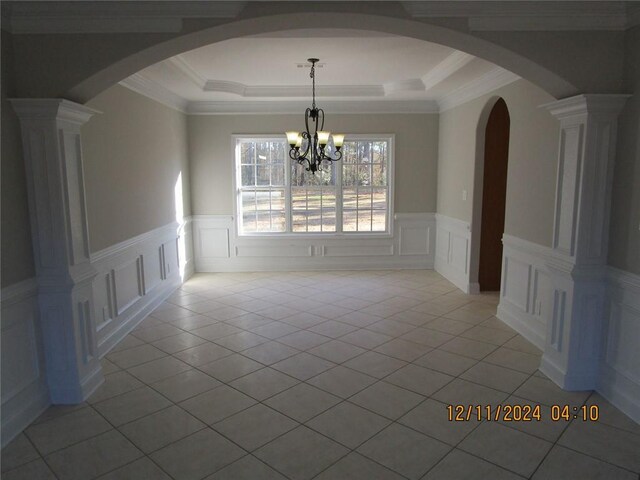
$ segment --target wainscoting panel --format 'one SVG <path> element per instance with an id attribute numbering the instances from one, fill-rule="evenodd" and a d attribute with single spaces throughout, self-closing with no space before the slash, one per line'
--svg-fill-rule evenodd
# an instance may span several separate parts
<path id="1" fill-rule="evenodd" d="M 604 396 L 620 409 L 640 424 L 640 357 L 639 353 L 640 327 L 640 276 L 608 267 L 608 291 L 605 312 L 602 361 L 599 379 L 599 389 Z"/>
<path id="2" fill-rule="evenodd" d="M 273 236 L 237 236 L 234 217 L 230 216 L 194 215 L 191 219 L 193 226 L 193 240 L 196 272 L 258 271 L 273 270 L 281 271 L 307 269 L 321 270 L 338 269 L 419 268 L 434 268 L 434 253 L 430 247 L 435 244 L 435 219 L 432 213 L 411 214 L 398 214 L 394 216 L 393 235 L 364 236 L 360 235 L 323 235 L 295 236 L 291 235 Z"/>
<path id="3" fill-rule="evenodd" d="M 477 288 L 470 284 L 469 271 L 470 245 L 470 223 L 440 214 L 436 214 L 436 221 L 437 235 L 435 259 L 435 269 L 442 275 L 465 293 L 477 293 Z"/>
<path id="4" fill-rule="evenodd" d="M 98 353 L 102 357 L 181 284 L 190 259 L 180 257 L 179 251 L 187 252 L 192 250 L 185 245 L 188 227 L 172 223 L 98 252 L 91 256 L 91 261 L 98 272 L 93 285 L 95 315 L 98 320 L 97 333 Z"/>
<path id="5" fill-rule="evenodd" d="M 49 397 L 44 368 L 44 354 L 38 317 L 37 286 L 34 278 L 3 289 L 1 293 L 1 375 L 2 431 L 1 442 L 3 447 L 44 411 L 49 406 Z"/>
<path id="6" fill-rule="evenodd" d="M 551 298 L 552 289 L 545 261 L 551 253 L 551 249 L 522 239 L 505 234 L 503 240 L 502 282 L 497 316 L 538 347 L 544 349 L 548 322 L 551 316 L 552 303 Z"/>

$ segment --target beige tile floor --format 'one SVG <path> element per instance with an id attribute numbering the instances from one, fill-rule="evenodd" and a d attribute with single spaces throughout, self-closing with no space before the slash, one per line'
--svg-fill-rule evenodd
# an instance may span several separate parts
<path id="1" fill-rule="evenodd" d="M 638 479 L 640 471 L 640 427 L 594 392 L 563 392 L 537 370 L 541 352 L 495 317 L 497 295 L 466 296 L 433 271 L 374 271 L 366 272 L 199 274 L 187 282 L 104 358 L 105 383 L 84 405 L 51 408 L 2 451 L 2 478 L 7 480 L 174 479 L 438 479 Z M 500 405 L 541 405 L 541 422 L 447 421 L 447 404 Z M 600 421 L 589 424 L 579 420 L 551 422 L 550 405 L 599 405 Z"/>

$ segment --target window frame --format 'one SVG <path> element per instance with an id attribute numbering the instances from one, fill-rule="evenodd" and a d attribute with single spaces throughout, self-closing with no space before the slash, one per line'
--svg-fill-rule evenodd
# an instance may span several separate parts
<path id="1" fill-rule="evenodd" d="M 286 138 L 281 134 L 232 134 L 232 181 L 234 200 L 234 229 L 236 238 L 264 238 L 315 239 L 340 238 L 390 238 L 394 236 L 394 220 L 395 212 L 394 208 L 395 184 L 395 134 L 345 134 L 345 142 L 366 140 L 373 141 L 387 141 L 389 146 L 387 169 L 388 179 L 387 218 L 387 230 L 383 232 L 348 232 L 340 231 L 343 227 L 343 186 L 342 182 L 343 174 L 342 160 L 335 162 L 336 170 L 336 232 L 292 232 L 292 201 L 291 169 L 293 161 L 288 156 L 289 147 L 286 143 Z M 257 141 L 274 140 L 281 140 L 285 142 L 285 228 L 286 232 L 241 232 L 242 203 L 241 186 L 237 180 L 241 178 L 240 165 L 238 161 L 240 140 L 253 140 Z"/>

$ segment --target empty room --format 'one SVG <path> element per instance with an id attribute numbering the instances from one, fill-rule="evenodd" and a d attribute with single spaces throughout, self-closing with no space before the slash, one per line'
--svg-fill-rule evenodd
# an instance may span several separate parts
<path id="1" fill-rule="evenodd" d="M 2 1 L 1 270 L 1 476 L 6 480 L 477 479 L 640 479 L 640 2 L 392 1 L 50 1 Z"/>

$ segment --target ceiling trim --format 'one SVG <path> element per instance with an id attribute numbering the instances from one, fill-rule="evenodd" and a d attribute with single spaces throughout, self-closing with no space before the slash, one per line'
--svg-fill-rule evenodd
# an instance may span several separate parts
<path id="1" fill-rule="evenodd" d="M 154 81 L 149 79 L 141 74 L 137 73 L 119 82 L 119 84 L 135 92 L 147 97 L 175 110 L 185 113 L 187 113 L 188 101 L 171 91 L 165 88 Z"/>
<path id="2" fill-rule="evenodd" d="M 421 80 L 424 85 L 425 90 L 429 90 L 449 77 L 476 58 L 473 56 L 461 51 L 456 50 L 424 75 Z"/>
<path id="3" fill-rule="evenodd" d="M 182 55 L 179 54 L 164 61 L 189 80 L 200 89 L 203 90 L 207 81 L 207 79 L 200 75 L 198 71 L 191 66 L 184 58 Z"/>
<path id="4" fill-rule="evenodd" d="M 443 96 L 438 99 L 440 113 L 468 102 L 518 80 L 522 77 L 500 67 L 496 68 Z"/>
<path id="5" fill-rule="evenodd" d="M 458 1 L 454 2 L 438 1 L 427 2 L 413 1 L 403 1 L 403 7 L 413 18 L 467 18 L 469 29 L 473 31 L 553 31 L 608 30 L 624 30 L 630 25 L 626 2 L 622 1 L 473 1 Z"/>
<path id="6" fill-rule="evenodd" d="M 182 20 L 186 18 L 236 18 L 248 2 L 244 1 L 211 1 L 207 2 L 186 0 L 178 2 L 156 1 L 135 2 L 109 1 L 95 2 L 91 1 L 57 2 L 53 1 L 45 2 L 4 2 L 2 6 L 2 15 L 3 27 L 15 34 L 106 33 L 120 33 L 181 32 L 183 27 Z"/>
<path id="7" fill-rule="evenodd" d="M 509 84 L 521 78 L 515 74 L 500 67 L 496 68 L 449 93 L 435 100 L 343 100 L 339 101 L 321 100 L 321 107 L 334 113 L 437 113 L 451 109 Z M 154 81 L 138 73 L 120 82 L 121 85 L 180 112 L 197 115 L 220 114 L 257 114 L 280 113 L 302 113 L 309 105 L 307 101 L 287 100 L 263 101 L 188 101 Z"/>
<path id="8" fill-rule="evenodd" d="M 198 115 L 243 114 L 304 114 L 305 109 L 309 107 L 308 102 L 296 101 L 245 101 L 241 102 L 209 101 L 202 102 L 189 102 L 187 109 L 187 114 Z M 363 100 L 361 101 L 322 101 L 321 107 L 330 114 L 348 114 L 352 113 L 383 114 L 401 113 L 406 114 L 417 114 L 438 113 L 438 103 L 432 100 L 418 101 L 389 101 Z"/>
<path id="9" fill-rule="evenodd" d="M 542 15 L 522 17 L 518 16 L 504 17 L 485 17 L 469 18 L 468 23 L 470 31 L 624 31 L 627 27 L 628 22 L 626 14 L 621 15 L 599 16 L 546 16 Z"/>
<path id="10" fill-rule="evenodd" d="M 245 98 L 268 97 L 274 98 L 311 97 L 312 93 L 310 85 L 290 85 L 256 86 L 246 85 L 238 82 L 214 80 L 207 80 L 203 90 L 206 92 L 220 92 L 233 94 Z M 381 97 L 385 96 L 385 87 L 376 85 L 324 85 L 316 87 L 317 96 L 332 97 Z"/>

